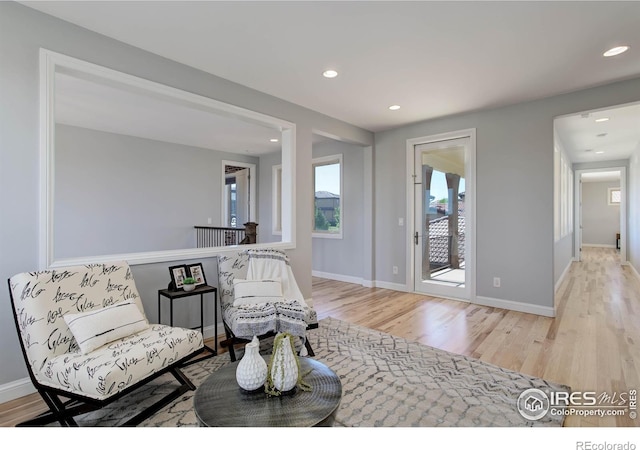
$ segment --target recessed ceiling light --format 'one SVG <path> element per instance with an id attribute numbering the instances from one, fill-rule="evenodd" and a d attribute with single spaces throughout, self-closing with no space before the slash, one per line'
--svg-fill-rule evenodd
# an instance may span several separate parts
<path id="1" fill-rule="evenodd" d="M 279 140 L 275 138 L 272 138 L 271 140 L 270 138 L 270 142 L 276 143 L 280 141 Z"/>
<path id="2" fill-rule="evenodd" d="M 598 137 L 604 137 L 608 134 L 606 133 L 601 133 L 596 136 Z"/>
<path id="3" fill-rule="evenodd" d="M 337 77 L 338 73 L 337 71 L 330 69 L 329 70 L 325 70 L 322 75 L 326 78 L 333 78 Z"/>
<path id="4" fill-rule="evenodd" d="M 603 118 L 599 118 L 594 121 L 596 122 L 604 122 L 609 120 L 609 118 L 607 117 L 601 117 Z"/>
<path id="5" fill-rule="evenodd" d="M 594 153 L 598 154 L 602 154 L 605 152 L 603 151 L 597 151 Z"/>
<path id="6" fill-rule="evenodd" d="M 591 152 L 593 150 L 591 149 L 586 149 L 583 151 L 587 152 Z"/>
<path id="7" fill-rule="evenodd" d="M 627 46 L 619 46 L 610 49 L 603 53 L 603 56 L 607 57 L 619 55 L 619 54 L 623 53 L 629 49 L 629 47 Z"/>
<path id="8" fill-rule="evenodd" d="M 398 105 L 392 105 L 387 109 L 391 110 L 396 111 L 394 110 L 399 110 L 400 108 L 400 106 Z"/>

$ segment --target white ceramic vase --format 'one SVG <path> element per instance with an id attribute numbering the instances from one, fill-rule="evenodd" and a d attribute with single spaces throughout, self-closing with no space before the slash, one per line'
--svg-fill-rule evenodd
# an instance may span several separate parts
<path id="1" fill-rule="evenodd" d="M 259 353 L 259 340 L 255 335 L 251 342 L 245 345 L 245 352 L 236 369 L 236 379 L 239 386 L 246 391 L 254 391 L 263 387 L 267 379 L 268 369 L 267 365 L 264 359 Z"/>
<path id="2" fill-rule="evenodd" d="M 271 369 L 271 378 L 275 389 L 281 392 L 288 392 L 295 388 L 298 380 L 298 366 L 295 353 L 293 351 L 290 336 L 286 335 L 282 339 L 279 346 L 273 350 Z"/>

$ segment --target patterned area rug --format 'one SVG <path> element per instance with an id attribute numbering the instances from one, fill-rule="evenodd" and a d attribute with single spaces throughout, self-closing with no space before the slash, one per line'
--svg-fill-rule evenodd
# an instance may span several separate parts
<path id="1" fill-rule="evenodd" d="M 320 321 L 318 329 L 309 332 L 310 341 L 318 360 L 324 363 L 340 376 L 343 387 L 343 397 L 335 419 L 335 426 L 354 427 L 477 427 L 506 426 L 511 427 L 562 426 L 563 416 L 547 416 L 540 420 L 530 421 L 523 418 L 515 407 L 518 397 L 525 389 L 538 388 L 543 390 L 570 391 L 568 387 L 498 367 L 470 358 L 450 353 L 328 317 Z M 100 411 L 87 414 L 78 420 L 80 426 L 114 426 L 131 416 L 141 407 L 153 402 L 154 396 L 170 391 L 175 385 L 171 376 L 160 377 L 155 383 L 139 389 L 136 393 Z M 151 427 L 174 427 L 197 426 L 197 420 L 193 411 L 193 392 L 189 392 L 140 425 Z M 211 373 L 230 363 L 226 353 L 186 367 L 183 371 L 197 387 Z M 265 340 L 261 347 L 261 353 L 270 354 L 270 340 Z"/>

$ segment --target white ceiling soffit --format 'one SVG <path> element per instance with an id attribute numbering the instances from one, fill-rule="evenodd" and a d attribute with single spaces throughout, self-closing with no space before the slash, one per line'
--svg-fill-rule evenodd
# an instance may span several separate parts
<path id="1" fill-rule="evenodd" d="M 596 182 L 615 181 L 619 181 L 621 177 L 619 171 L 600 171 L 596 172 L 590 172 L 582 173 L 581 178 L 582 182 Z"/>
<path id="2" fill-rule="evenodd" d="M 558 135 L 566 152 L 573 163 L 619 160 L 628 159 L 640 142 L 640 103 L 603 110 L 595 111 L 557 118 L 554 123 Z M 604 118 L 609 119 L 605 121 L 595 121 Z"/>
<path id="3" fill-rule="evenodd" d="M 269 139 L 281 139 L 281 131 L 227 116 L 219 115 L 147 95 L 76 77 L 58 72 L 55 76 L 56 95 L 55 104 L 56 123 L 142 138 L 227 152 L 247 154 L 255 156 L 281 150 L 281 143 L 272 143 Z"/>
<path id="4" fill-rule="evenodd" d="M 331 2 L 285 1 L 197 1 L 193 2 L 155 1 L 47 1 L 21 3 L 134 46 L 373 131 L 377 131 L 432 118 L 536 99 L 640 76 L 640 34 L 638 30 L 640 2 L 579 1 L 493 2 L 422 1 L 412 2 L 382 1 Z M 613 46 L 630 45 L 630 51 L 612 58 L 603 58 L 602 53 Z M 320 75 L 328 67 L 339 71 L 337 78 L 327 79 Z M 402 106 L 397 112 L 387 109 L 392 103 Z"/>

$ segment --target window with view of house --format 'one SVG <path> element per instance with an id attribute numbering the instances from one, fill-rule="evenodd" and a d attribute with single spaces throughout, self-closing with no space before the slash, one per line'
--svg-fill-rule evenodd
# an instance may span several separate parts
<path id="1" fill-rule="evenodd" d="M 620 188 L 609 188 L 608 191 L 608 204 L 611 205 L 619 205 L 621 202 L 621 192 Z"/>
<path id="2" fill-rule="evenodd" d="M 314 212 L 313 223 L 313 233 L 314 237 L 321 237 L 342 238 L 342 220 L 343 214 L 342 195 L 342 155 L 331 156 L 313 159 Z"/>

